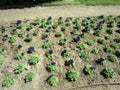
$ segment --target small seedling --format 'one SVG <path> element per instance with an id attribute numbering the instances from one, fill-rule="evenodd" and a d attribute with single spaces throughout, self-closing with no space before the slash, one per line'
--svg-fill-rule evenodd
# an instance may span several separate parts
<path id="1" fill-rule="evenodd" d="M 63 31 L 63 32 L 67 30 L 68 27 L 64 25 L 64 26 L 61 27 L 61 31 Z"/>
<path id="2" fill-rule="evenodd" d="M 55 35 L 55 37 L 59 37 L 62 36 L 63 32 L 61 31 L 57 31 Z"/>
<path id="3" fill-rule="evenodd" d="M 116 49 L 120 46 L 116 43 L 114 42 L 110 44 L 110 47 L 114 49 Z"/>
<path id="4" fill-rule="evenodd" d="M 23 28 L 23 24 L 18 24 L 17 27 L 17 29 L 22 29 Z"/>
<path id="5" fill-rule="evenodd" d="M 76 70 L 69 70 L 66 75 L 67 79 L 70 81 L 76 81 L 79 77 L 79 72 Z"/>
<path id="6" fill-rule="evenodd" d="M 56 70 L 58 66 L 56 62 L 54 62 L 47 64 L 47 67 L 46 68 L 49 72 L 54 71 Z"/>
<path id="7" fill-rule="evenodd" d="M 32 24 L 35 26 L 40 24 L 41 22 L 40 18 L 36 18 Z"/>
<path id="8" fill-rule="evenodd" d="M 26 34 L 25 33 L 24 31 L 20 31 L 18 34 L 18 37 L 22 37 Z"/>
<path id="9" fill-rule="evenodd" d="M 9 76 L 7 76 L 2 83 L 2 86 L 4 86 L 8 87 L 14 84 L 16 81 L 13 77 Z"/>
<path id="10" fill-rule="evenodd" d="M 109 34 L 113 34 L 113 30 L 114 29 L 110 28 L 105 31 Z"/>
<path id="11" fill-rule="evenodd" d="M 114 39 L 117 43 L 120 43 L 120 36 L 118 36 L 118 37 Z"/>
<path id="12" fill-rule="evenodd" d="M 105 37 L 106 40 L 108 40 L 112 37 L 111 36 L 107 34 Z"/>
<path id="13" fill-rule="evenodd" d="M 31 35 L 27 35 L 26 39 L 25 40 L 26 42 L 30 42 L 34 39 L 33 38 Z"/>
<path id="14" fill-rule="evenodd" d="M 27 26 L 26 30 L 29 31 L 32 29 L 33 29 L 33 25 L 31 24 Z"/>
<path id="15" fill-rule="evenodd" d="M 57 84 L 59 80 L 57 76 L 52 75 L 48 77 L 47 82 L 52 86 L 57 86 Z"/>
<path id="16" fill-rule="evenodd" d="M 75 25 L 75 29 L 79 30 L 80 28 L 81 30 L 82 25 L 78 23 Z"/>
<path id="17" fill-rule="evenodd" d="M 23 64 L 19 64 L 14 70 L 14 71 L 15 74 L 19 74 L 23 72 L 25 69 L 25 65 Z"/>
<path id="18" fill-rule="evenodd" d="M 87 43 L 87 45 L 93 45 L 94 43 L 94 41 L 93 40 L 89 40 L 85 43 Z"/>
<path id="19" fill-rule="evenodd" d="M 77 30 L 75 29 L 73 29 L 70 33 L 74 35 L 76 35 L 77 34 Z"/>
<path id="20" fill-rule="evenodd" d="M 58 23 L 54 23 L 52 26 L 53 29 L 56 29 L 58 27 Z"/>
<path id="21" fill-rule="evenodd" d="M 41 27 L 40 25 L 41 28 L 46 28 L 47 27 L 46 22 L 41 23 Z"/>
<path id="22" fill-rule="evenodd" d="M 12 37 L 10 37 L 9 42 L 11 43 L 15 43 L 16 42 L 16 38 Z"/>
<path id="23" fill-rule="evenodd" d="M 67 39 L 61 39 L 59 42 L 59 44 L 63 46 L 67 43 Z"/>
<path id="24" fill-rule="evenodd" d="M 82 39 L 83 38 L 84 38 L 88 36 L 88 34 L 87 33 L 83 33 L 80 35 Z"/>
<path id="25" fill-rule="evenodd" d="M 87 64 L 89 65 L 86 65 L 84 69 L 86 75 L 87 74 L 92 74 L 96 68 L 97 67 Z"/>
<path id="26" fill-rule="evenodd" d="M 48 41 L 43 42 L 42 47 L 42 48 L 46 49 L 44 48 L 48 48 L 52 46 L 52 43 L 51 42 L 47 40 Z"/>
<path id="27" fill-rule="evenodd" d="M 103 74 L 105 78 L 113 78 L 117 75 L 116 74 L 112 68 L 106 68 L 103 70 Z"/>
<path id="28" fill-rule="evenodd" d="M 95 32 L 93 34 L 97 36 L 101 36 L 99 35 L 103 32 L 100 30 L 95 30 Z"/>
<path id="29" fill-rule="evenodd" d="M 46 22 L 47 26 L 48 25 L 52 24 L 52 17 L 48 17 L 47 21 Z"/>
<path id="30" fill-rule="evenodd" d="M 30 65 L 34 65 L 38 63 L 40 60 L 41 59 L 37 56 L 31 56 L 31 57 L 28 62 Z"/>
<path id="31" fill-rule="evenodd" d="M 81 49 L 79 50 L 84 50 L 86 48 L 85 44 L 82 43 L 78 43 L 77 48 Z"/>
<path id="32" fill-rule="evenodd" d="M 59 25 L 64 23 L 62 22 L 64 22 L 62 17 L 59 17 L 57 22 Z"/>
<path id="33" fill-rule="evenodd" d="M 108 56 L 108 60 L 112 62 L 118 61 L 117 60 L 117 59 L 116 55 L 111 54 Z"/>
<path id="34" fill-rule="evenodd" d="M 98 54 L 99 53 L 99 49 L 95 48 L 93 48 L 91 52 L 95 54 Z"/>
<path id="35" fill-rule="evenodd" d="M 29 72 L 25 77 L 24 82 L 25 80 L 25 83 L 31 82 L 35 77 L 35 73 L 33 72 Z"/>
<path id="36" fill-rule="evenodd" d="M 39 34 L 40 30 L 38 29 L 34 31 L 33 34 L 35 36 L 37 36 Z"/>
<path id="37" fill-rule="evenodd" d="M 46 54 L 45 54 L 47 58 L 52 58 L 54 54 L 53 55 L 53 50 L 48 50 L 50 51 L 46 52 Z"/>
<path id="38" fill-rule="evenodd" d="M 86 53 L 81 53 L 80 56 L 80 58 L 85 60 L 88 59 L 89 55 L 89 53 L 85 52 Z"/>
<path id="39" fill-rule="evenodd" d="M 63 50 L 61 54 L 63 57 L 67 57 L 71 55 L 71 51 L 68 49 L 64 49 L 66 50 Z"/>

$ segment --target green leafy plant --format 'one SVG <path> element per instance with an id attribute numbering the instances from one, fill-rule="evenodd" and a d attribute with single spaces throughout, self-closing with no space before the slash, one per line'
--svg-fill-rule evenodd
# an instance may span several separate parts
<path id="1" fill-rule="evenodd" d="M 94 41 L 93 40 L 89 40 L 85 43 L 87 43 L 87 45 L 93 45 L 94 43 Z"/>
<path id="2" fill-rule="evenodd" d="M 42 39 L 46 39 L 48 36 L 48 34 L 42 34 Z"/>
<path id="3" fill-rule="evenodd" d="M 78 30 L 81 29 L 82 25 L 80 23 L 76 23 L 75 28 L 76 29 Z"/>
<path id="4" fill-rule="evenodd" d="M 89 55 L 89 53 L 85 52 L 80 54 L 80 58 L 85 60 L 88 59 Z"/>
<path id="5" fill-rule="evenodd" d="M 36 74 L 33 72 L 29 72 L 25 77 L 24 82 L 25 80 L 25 83 L 31 82 L 35 77 Z"/>
<path id="6" fill-rule="evenodd" d="M 101 36 L 99 35 L 103 32 L 100 30 L 95 30 L 95 32 L 93 34 L 97 36 Z"/>
<path id="7" fill-rule="evenodd" d="M 108 46 L 109 47 L 105 47 L 104 50 L 105 52 L 110 53 L 112 50 L 112 48 Z"/>
<path id="8" fill-rule="evenodd" d="M 67 43 L 67 39 L 61 39 L 59 42 L 59 44 L 63 46 Z"/>
<path id="9" fill-rule="evenodd" d="M 7 76 L 2 83 L 2 86 L 4 86 L 8 87 L 14 84 L 16 81 L 13 77 L 9 76 Z"/>
<path id="10" fill-rule="evenodd" d="M 61 55 L 64 57 L 67 57 L 71 55 L 71 53 L 70 49 L 67 49 L 66 47 L 66 49 L 62 51 Z"/>
<path id="11" fill-rule="evenodd" d="M 108 40 L 112 37 L 111 36 L 107 34 L 105 37 L 106 40 Z"/>
<path id="12" fill-rule="evenodd" d="M 86 65 L 84 69 L 86 75 L 87 74 L 92 74 L 96 68 L 96 67 L 89 64 L 87 65 Z"/>
<path id="13" fill-rule="evenodd" d="M 106 64 L 106 60 L 105 59 L 101 57 L 102 58 L 99 58 L 96 62 L 102 65 L 105 65 Z"/>
<path id="14" fill-rule="evenodd" d="M 113 78 L 117 75 L 116 74 L 112 68 L 106 68 L 103 70 L 103 74 L 105 78 Z"/>
<path id="15" fill-rule="evenodd" d="M 116 49 L 120 46 L 115 42 L 114 42 L 110 44 L 110 47 L 114 49 Z"/>
<path id="16" fill-rule="evenodd" d="M 120 36 L 119 36 L 114 39 L 117 43 L 120 43 Z"/>
<path id="17" fill-rule="evenodd" d="M 79 72 L 76 70 L 68 70 L 67 74 L 66 75 L 67 79 L 70 81 L 76 81 L 79 77 Z"/>
<path id="18" fill-rule="evenodd" d="M 53 29 L 56 29 L 58 27 L 58 23 L 54 23 L 52 26 Z"/>
<path id="19" fill-rule="evenodd" d="M 41 22 L 40 18 L 36 18 L 32 24 L 35 26 L 35 25 L 39 25 Z"/>
<path id="20" fill-rule="evenodd" d="M 57 76 L 52 75 L 52 76 L 48 78 L 47 82 L 52 86 L 57 86 L 59 80 Z"/>
<path id="21" fill-rule="evenodd" d="M 16 54 L 14 58 L 17 60 L 25 59 L 26 55 L 25 53 L 20 53 L 22 54 Z"/>
<path id="22" fill-rule="evenodd" d="M 4 33 L 7 31 L 8 31 L 8 27 L 4 26 L 1 27 L 1 32 Z"/>
<path id="23" fill-rule="evenodd" d="M 24 31 L 20 31 L 18 34 L 18 37 L 22 37 L 26 34 L 25 33 Z"/>
<path id="24" fill-rule="evenodd" d="M 116 55 L 111 54 L 108 56 L 108 60 L 112 62 L 118 61 L 117 60 L 117 59 Z"/>
<path id="25" fill-rule="evenodd" d="M 85 38 L 89 35 L 87 33 L 83 33 L 79 36 L 81 36 L 81 38 Z"/>
<path id="26" fill-rule="evenodd" d="M 3 55 L 4 51 L 4 49 L 2 48 L 0 48 L 0 55 Z"/>
<path id="27" fill-rule="evenodd" d="M 63 32 L 61 31 L 57 31 L 55 35 L 55 37 L 59 37 L 62 36 Z"/>
<path id="28" fill-rule="evenodd" d="M 57 23 L 60 24 L 58 25 L 63 24 L 63 22 L 64 22 L 62 17 L 59 17 L 57 21 Z"/>
<path id="29" fill-rule="evenodd" d="M 56 70 L 58 66 L 56 62 L 54 62 L 47 64 L 47 67 L 46 68 L 49 72 L 54 71 Z"/>
<path id="30" fill-rule="evenodd" d="M 46 30 L 46 32 L 50 32 L 54 30 L 53 29 L 50 25 Z"/>
<path id="31" fill-rule="evenodd" d="M 33 40 L 33 36 L 32 35 L 28 35 L 25 40 L 27 42 L 31 42 Z"/>
<path id="32" fill-rule="evenodd" d="M 25 69 L 25 65 L 23 64 L 19 64 L 14 70 L 14 71 L 15 74 L 19 74 L 23 72 Z"/>
<path id="33" fill-rule="evenodd" d="M 109 34 L 113 34 L 113 30 L 114 29 L 110 28 L 105 31 Z"/>
<path id="34" fill-rule="evenodd" d="M 49 51 L 45 53 L 46 57 L 48 58 L 52 58 L 54 54 L 53 55 L 53 50 L 49 50 Z"/>
<path id="35" fill-rule="evenodd" d="M 99 49 L 97 48 L 93 48 L 91 52 L 95 54 L 98 54 L 99 53 Z"/>
<path id="36" fill-rule="evenodd" d="M 9 42 L 11 43 L 15 43 L 16 42 L 16 38 L 12 37 L 10 37 Z"/>
<path id="37" fill-rule="evenodd" d="M 84 50 L 86 48 L 85 44 L 82 43 L 78 43 L 77 48 L 81 49 L 79 50 Z"/>
<path id="38" fill-rule="evenodd" d="M 7 41 L 9 38 L 7 34 L 3 36 L 2 41 Z"/>
<path id="39" fill-rule="evenodd" d="M 42 48 L 48 48 L 52 46 L 52 43 L 49 41 L 45 41 L 44 43 L 43 41 Z"/>
<path id="40" fill-rule="evenodd" d="M 40 30 L 38 29 L 36 29 L 33 33 L 34 36 L 37 36 L 39 34 Z"/>
<path id="41" fill-rule="evenodd" d="M 41 28 L 46 28 L 47 27 L 46 22 L 41 23 L 41 27 L 40 25 Z"/>
<path id="42" fill-rule="evenodd" d="M 33 29 L 33 25 L 31 24 L 27 26 L 26 30 L 29 31 L 32 29 Z"/>
<path id="43" fill-rule="evenodd" d="M 22 29 L 23 28 L 23 24 L 18 24 L 17 27 L 17 29 Z"/>
<path id="44" fill-rule="evenodd" d="M 63 31 L 63 32 L 67 30 L 68 27 L 64 25 L 64 26 L 61 27 L 61 31 Z"/>
<path id="45" fill-rule="evenodd" d="M 75 29 L 73 29 L 70 33 L 74 35 L 76 35 L 77 34 L 77 30 Z"/>
<path id="46" fill-rule="evenodd" d="M 105 40 L 103 38 L 99 38 L 97 42 L 101 44 L 105 44 Z"/>
<path id="47" fill-rule="evenodd" d="M 35 55 L 31 56 L 31 57 L 28 62 L 30 65 L 34 65 L 38 63 L 40 60 L 41 59 L 37 56 L 33 56 Z"/>

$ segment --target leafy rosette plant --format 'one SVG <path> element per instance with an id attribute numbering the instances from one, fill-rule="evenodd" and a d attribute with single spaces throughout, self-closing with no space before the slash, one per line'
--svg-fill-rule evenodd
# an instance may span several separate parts
<path id="1" fill-rule="evenodd" d="M 120 50 L 117 50 L 115 53 L 115 54 L 119 59 L 120 57 Z"/>
<path id="2" fill-rule="evenodd" d="M 52 62 L 46 65 L 48 66 L 46 68 L 49 72 L 54 71 L 56 70 L 58 66 L 56 62 Z"/>
<path id="3" fill-rule="evenodd" d="M 52 46 L 52 43 L 51 42 L 47 40 L 48 41 L 43 42 L 42 47 L 42 48 L 46 49 L 44 48 L 48 48 Z"/>
<path id="4" fill-rule="evenodd" d="M 82 25 L 78 23 L 76 23 L 75 28 L 76 29 L 78 30 L 81 29 Z"/>
<path id="5" fill-rule="evenodd" d="M 97 48 L 93 48 L 91 52 L 94 54 L 98 54 L 99 53 L 99 49 Z"/>
<path id="6" fill-rule="evenodd" d="M 14 77 L 8 76 L 7 76 L 2 83 L 2 86 L 8 87 L 12 85 L 16 82 L 16 79 L 12 78 Z"/>
<path id="7" fill-rule="evenodd" d="M 23 28 L 23 24 L 22 23 L 17 25 L 17 29 L 22 29 Z"/>
<path id="8" fill-rule="evenodd" d="M 52 24 L 52 17 L 51 16 L 49 17 L 48 18 L 46 22 L 47 26 L 48 25 Z"/>
<path id="9" fill-rule="evenodd" d="M 62 36 L 63 32 L 61 31 L 57 31 L 55 35 L 55 37 L 59 37 Z"/>
<path id="10" fill-rule="evenodd" d="M 109 61 L 114 62 L 118 60 L 117 56 L 113 54 L 109 54 L 111 55 L 108 55 L 108 59 Z"/>
<path id="11" fill-rule="evenodd" d="M 33 55 L 33 57 L 32 55 L 28 62 L 30 65 L 34 65 L 38 63 L 40 60 L 41 59 L 37 56 Z"/>
<path id="12" fill-rule="evenodd" d="M 81 49 L 79 50 L 84 50 L 86 48 L 85 44 L 82 43 L 78 43 L 77 48 Z"/>
<path id="13" fill-rule="evenodd" d="M 66 50 L 63 50 L 61 54 L 63 57 L 67 57 L 71 55 L 71 51 L 68 49 L 64 49 Z"/>
<path id="14" fill-rule="evenodd" d="M 70 33 L 74 35 L 78 34 L 77 33 L 77 29 L 73 29 Z"/>
<path id="15" fill-rule="evenodd" d="M 9 42 L 10 43 L 15 43 L 16 42 L 16 38 L 14 37 L 10 37 Z"/>
<path id="16" fill-rule="evenodd" d="M 53 29 L 50 25 L 46 30 L 46 32 L 50 32 L 54 30 Z"/>
<path id="17" fill-rule="evenodd" d="M 33 39 L 32 35 L 27 35 L 25 41 L 27 42 L 31 42 Z"/>
<path id="18" fill-rule="evenodd" d="M 26 55 L 25 53 L 20 53 L 22 54 L 16 54 L 14 58 L 17 60 L 25 59 Z"/>
<path id="19" fill-rule="evenodd" d="M 27 26 L 26 30 L 29 31 L 32 29 L 33 29 L 33 25 L 31 24 Z"/>
<path id="20" fill-rule="evenodd" d="M 80 54 L 80 58 L 84 60 L 87 60 L 89 58 L 90 54 L 88 52 L 84 52 Z"/>
<path id="21" fill-rule="evenodd" d="M 22 39 L 25 34 L 25 32 L 24 31 L 20 31 L 18 34 L 18 37 L 22 37 Z"/>
<path id="22" fill-rule="evenodd" d="M 37 36 L 39 34 L 40 30 L 38 29 L 36 29 L 33 33 L 34 36 Z"/>
<path id="23" fill-rule="evenodd" d="M 47 78 L 47 82 L 52 86 L 57 86 L 59 80 L 57 76 L 53 75 L 51 75 Z"/>
<path id="24" fill-rule="evenodd" d="M 108 46 L 109 47 L 105 47 L 104 50 L 105 52 L 110 53 L 112 50 L 112 48 Z"/>
<path id="25" fill-rule="evenodd" d="M 96 36 L 100 36 L 102 32 L 101 30 L 95 30 L 95 32 L 93 34 Z"/>
<path id="26" fill-rule="evenodd" d="M 67 44 L 67 39 L 62 39 L 59 41 L 59 45 L 65 46 L 63 45 Z"/>
<path id="27" fill-rule="evenodd" d="M 59 25 L 64 23 L 62 22 L 64 22 L 62 17 L 59 17 L 57 22 Z"/>
<path id="28" fill-rule="evenodd" d="M 109 40 L 111 37 L 112 36 L 107 34 L 105 37 L 106 40 Z"/>
<path id="29" fill-rule="evenodd" d="M 112 68 L 105 68 L 103 71 L 103 76 L 106 78 L 113 78 L 117 75 L 116 74 Z"/>
<path id="30" fill-rule="evenodd" d="M 100 44 L 105 44 L 105 40 L 103 38 L 99 38 L 97 42 Z"/>
<path id="31" fill-rule="evenodd" d="M 35 26 L 40 24 L 41 22 L 40 18 L 36 18 L 32 24 Z"/>
<path id="32" fill-rule="evenodd" d="M 23 72 L 25 69 L 25 65 L 23 64 L 19 64 L 14 70 L 14 71 L 15 74 L 19 74 Z"/>
<path id="33" fill-rule="evenodd" d="M 76 81 L 79 77 L 79 72 L 76 70 L 68 70 L 67 75 L 66 73 L 66 78 L 70 81 Z"/>
<path id="34" fill-rule="evenodd" d="M 110 47 L 114 49 L 116 49 L 120 46 L 115 42 L 114 42 L 110 44 Z"/>
<path id="35" fill-rule="evenodd" d="M 63 31 L 63 32 L 67 30 L 68 27 L 64 25 L 61 27 L 61 31 Z"/>
<path id="36" fill-rule="evenodd" d="M 56 29 L 58 27 L 58 23 L 54 23 L 52 26 L 53 29 Z"/>
<path id="37" fill-rule="evenodd" d="M 1 29 L 1 33 L 6 33 L 4 32 L 8 31 L 8 27 L 4 26 L 2 26 Z"/>
<path id="38" fill-rule="evenodd" d="M 53 50 L 48 50 L 50 51 L 46 52 L 46 54 L 45 54 L 47 58 L 52 58 L 54 54 L 53 55 Z"/>
<path id="39" fill-rule="evenodd" d="M 87 65 L 86 65 L 84 69 L 86 75 L 87 74 L 92 74 L 96 68 L 96 67 L 89 64 Z"/>
<path id="40" fill-rule="evenodd" d="M 116 37 L 115 40 L 114 38 L 115 42 L 120 43 L 120 36 Z"/>
<path id="41" fill-rule="evenodd" d="M 4 62 L 4 61 L 0 59 L 0 64 L 1 66 Z"/>
<path id="42" fill-rule="evenodd" d="M 94 41 L 90 39 L 89 41 L 88 39 L 87 43 L 86 41 L 87 45 L 93 45 L 94 43 Z"/>
<path id="43" fill-rule="evenodd" d="M 31 82 L 35 77 L 36 74 L 33 72 L 29 72 L 25 77 L 24 82 L 25 80 L 25 83 Z"/>
<path id="44" fill-rule="evenodd" d="M 69 59 L 65 61 L 65 66 L 74 66 L 75 65 L 75 61 L 73 59 Z"/>

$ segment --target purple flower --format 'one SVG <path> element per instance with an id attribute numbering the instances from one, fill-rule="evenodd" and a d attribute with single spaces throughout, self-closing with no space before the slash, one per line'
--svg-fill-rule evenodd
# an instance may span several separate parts
<path id="1" fill-rule="evenodd" d="M 4 37 L 8 37 L 7 33 L 6 35 L 5 33 Z"/>
<path id="2" fill-rule="evenodd" d="M 105 61 L 103 60 L 105 59 L 101 57 L 99 60 L 101 62 Z"/>
<path id="3" fill-rule="evenodd" d="M 51 20 L 52 18 L 53 17 L 48 17 L 47 21 L 48 20 Z"/>
<path id="4" fill-rule="evenodd" d="M 52 62 L 51 65 L 55 65 L 56 63 L 57 62 Z"/>
<path id="5" fill-rule="evenodd" d="M 22 45 L 18 45 L 18 49 L 22 48 Z"/>
<path id="6" fill-rule="evenodd" d="M 53 53 L 53 50 L 49 50 L 48 53 L 51 54 Z"/>
<path id="7" fill-rule="evenodd" d="M 51 29 L 53 27 L 49 26 L 48 29 Z"/>
<path id="8" fill-rule="evenodd" d="M 35 51 L 34 47 L 30 47 L 28 51 L 32 53 L 33 52 Z"/>
<path id="9" fill-rule="evenodd" d="M 21 20 L 17 20 L 16 24 L 18 25 L 22 23 L 22 21 Z"/>
<path id="10" fill-rule="evenodd" d="M 104 15 L 100 15 L 99 17 L 98 15 L 98 18 L 103 19 Z"/>
<path id="11" fill-rule="evenodd" d="M 94 66 L 92 66 L 91 69 L 94 70 L 97 68 Z"/>
<path id="12" fill-rule="evenodd" d="M 73 58 L 72 60 L 71 58 L 68 62 L 68 64 L 73 64 L 74 62 Z"/>
<path id="13" fill-rule="evenodd" d="M 78 36 L 73 40 L 76 42 L 78 42 L 80 40 L 80 36 Z"/>

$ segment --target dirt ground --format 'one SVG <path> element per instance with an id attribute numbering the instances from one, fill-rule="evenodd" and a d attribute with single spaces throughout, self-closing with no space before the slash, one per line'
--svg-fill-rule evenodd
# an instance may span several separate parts
<path id="1" fill-rule="evenodd" d="M 68 16 L 75 17 L 79 17 L 94 16 L 103 15 L 101 14 L 106 15 L 120 15 L 120 6 L 88 6 L 70 5 L 71 6 L 67 5 L 69 6 L 59 6 L 43 7 L 38 7 L 40 6 L 30 8 L 18 9 L 14 9 L 0 10 L 0 24 L 7 23 L 11 21 L 15 21 L 15 20 L 27 18 L 28 19 L 34 19 L 36 17 L 45 17 L 43 18 L 50 16 L 54 17 L 54 18 L 62 16 L 60 17 L 70 17 Z"/>
<path id="2" fill-rule="evenodd" d="M 120 85 L 102 85 L 87 87 L 80 88 L 81 86 L 92 85 L 101 83 L 120 82 L 120 78 L 119 76 L 112 80 L 109 80 L 105 79 L 96 72 L 96 75 L 94 75 L 90 76 L 90 78 L 84 75 L 85 74 L 81 74 L 79 80 L 75 82 L 68 82 L 66 79 L 65 81 L 65 76 L 66 70 L 63 68 L 65 68 L 64 64 L 63 66 L 64 60 L 60 55 L 61 50 L 65 49 L 63 47 L 59 47 L 54 45 L 51 49 L 54 49 L 56 54 L 57 57 L 55 57 L 54 56 L 53 61 L 56 60 L 58 64 L 59 62 L 59 67 L 57 71 L 53 72 L 52 71 L 53 74 L 57 74 L 60 78 L 60 82 L 58 86 L 52 87 L 45 82 L 46 79 L 51 73 L 47 72 L 45 68 L 46 64 L 47 62 L 48 64 L 48 59 L 45 58 L 43 52 L 47 51 L 42 49 L 40 48 L 39 47 L 38 52 L 34 53 L 40 55 L 41 59 L 40 63 L 39 63 L 35 66 L 29 67 L 29 65 L 27 63 L 26 66 L 28 66 L 29 70 L 22 74 L 17 76 L 14 75 L 12 70 L 13 70 L 16 65 L 17 64 L 21 62 L 14 62 L 13 57 L 15 53 L 15 52 L 10 51 L 9 48 L 7 53 L 4 57 L 0 57 L 1 58 L 5 59 L 5 65 L 1 67 L 0 78 L 1 76 L 0 85 L 5 77 L 5 76 L 10 75 L 14 76 L 17 78 L 17 82 L 12 86 L 8 88 L 2 87 L 1 88 L 0 86 L 0 90 L 118 90 L 120 89 Z M 85 17 L 90 16 L 109 15 L 120 15 L 120 6 L 76 6 L 72 5 L 74 6 L 60 6 L 42 7 L 38 7 L 19 9 L 14 9 L 4 10 L 0 10 L 0 24 L 10 23 L 11 21 L 15 21 L 19 19 L 23 19 L 22 20 L 25 18 L 29 19 L 33 19 L 37 17 L 46 18 L 49 16 L 52 16 L 53 18 L 64 17 L 70 17 L 68 16 L 75 17 Z M 26 84 L 25 85 L 23 80 L 25 76 L 25 74 L 29 71 L 33 71 L 37 72 L 36 74 L 36 78 L 30 83 Z M 76 59 L 78 63 L 76 65 L 74 69 L 81 68 L 78 70 L 82 73 L 82 68 L 83 70 L 84 65 L 86 65 L 86 62 L 82 62 L 78 55 L 76 55 L 77 51 L 75 51 L 76 53 L 74 53 L 70 56 Z M 38 36 L 34 38 L 34 41 L 30 44 L 33 45 L 36 43 L 36 45 L 40 45 L 43 41 L 40 40 L 38 43 L 38 39 L 40 36 L 39 34 Z M 24 41 L 21 40 L 17 40 L 19 41 L 14 45 L 17 45 L 17 43 L 20 43 L 24 46 L 25 46 L 22 50 L 22 51 L 26 51 L 26 50 L 30 45 L 25 43 L 21 43 Z M 56 40 L 53 39 L 54 35 L 51 35 L 50 40 L 54 40 L 51 42 L 55 43 L 59 43 L 58 42 L 60 38 L 59 38 Z M 111 66 L 116 68 L 120 67 L 118 61 L 116 66 L 116 63 L 112 64 L 110 63 Z M 67 33 L 65 37 L 70 38 L 70 37 Z M 7 46 L 7 44 L 3 46 L 7 48 L 8 48 L 9 44 Z M 69 47 L 74 47 L 74 43 L 73 46 L 70 44 L 69 43 Z M 24 61 L 21 61 L 24 63 L 28 62 L 26 61 L 28 60 Z M 90 37 L 91 39 L 95 37 Z M 75 48 L 73 48 L 73 52 Z M 27 56 L 28 58 L 31 56 Z M 58 57 L 57 54 L 58 54 L 59 54 Z M 54 34 L 56 33 L 51 33 Z M 101 55 L 103 54 L 102 52 Z M 105 56 L 107 55 L 102 55 Z"/>

